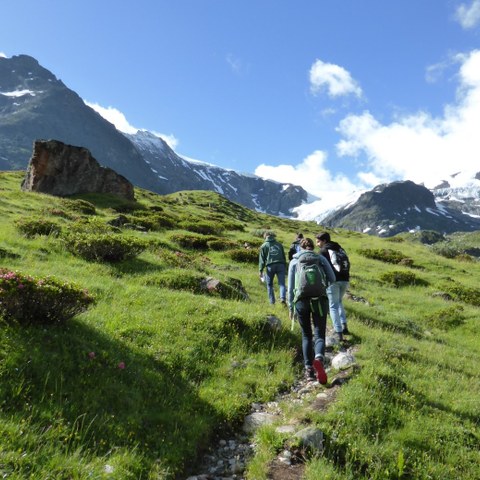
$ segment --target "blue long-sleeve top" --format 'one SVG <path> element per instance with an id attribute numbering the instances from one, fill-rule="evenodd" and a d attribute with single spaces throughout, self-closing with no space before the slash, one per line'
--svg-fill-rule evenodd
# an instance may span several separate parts
<path id="1" fill-rule="evenodd" d="M 289 265 L 288 274 L 288 294 L 287 296 L 289 308 L 292 311 L 294 307 L 293 303 L 294 295 L 295 280 L 296 268 L 298 261 L 298 257 L 303 253 L 307 251 L 312 252 L 309 250 L 302 250 L 295 254 L 292 259 Z M 325 272 L 327 279 L 328 285 L 336 281 L 336 277 L 334 272 L 331 266 L 326 258 L 322 255 L 318 255 L 318 259 L 319 265 Z"/>

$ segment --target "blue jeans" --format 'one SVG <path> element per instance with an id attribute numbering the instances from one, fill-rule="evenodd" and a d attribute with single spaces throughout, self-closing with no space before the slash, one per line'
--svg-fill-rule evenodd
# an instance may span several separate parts
<path id="1" fill-rule="evenodd" d="M 319 299 L 299 299 L 295 304 L 295 308 L 300 326 L 302 331 L 302 347 L 304 362 L 306 368 L 312 368 L 314 357 L 320 357 L 323 362 L 325 351 L 326 320 L 328 309 L 328 300 L 326 296 Z"/>
<path id="2" fill-rule="evenodd" d="M 282 263 L 275 263 L 267 266 L 265 275 L 266 279 L 267 289 L 269 300 L 271 304 L 275 304 L 275 299 L 274 288 L 273 284 L 275 275 L 277 276 L 279 286 L 280 296 L 281 301 L 285 301 L 286 299 L 285 274 L 286 276 L 286 265 Z"/>
<path id="3" fill-rule="evenodd" d="M 336 281 L 330 285 L 327 289 L 327 294 L 329 302 L 329 309 L 330 315 L 333 325 L 335 332 L 339 333 L 343 331 L 343 324 L 347 323 L 346 317 L 346 313 L 342 301 L 348 287 L 349 283 L 348 281 Z"/>

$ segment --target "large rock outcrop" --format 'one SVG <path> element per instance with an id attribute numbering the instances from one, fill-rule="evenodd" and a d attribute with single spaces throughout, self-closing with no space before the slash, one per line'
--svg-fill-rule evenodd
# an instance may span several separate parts
<path id="1" fill-rule="evenodd" d="M 56 140 L 36 140 L 34 144 L 33 154 L 30 160 L 26 174 L 22 184 L 22 190 L 46 193 L 58 196 L 67 196 L 84 193 L 107 193 L 116 195 L 129 200 L 134 200 L 134 189 L 132 184 L 124 177 L 107 167 L 102 167 L 86 148 L 68 145 Z"/>

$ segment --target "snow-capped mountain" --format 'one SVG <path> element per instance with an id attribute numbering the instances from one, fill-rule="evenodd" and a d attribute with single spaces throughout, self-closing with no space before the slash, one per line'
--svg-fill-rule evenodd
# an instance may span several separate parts
<path id="1" fill-rule="evenodd" d="M 443 181 L 440 185 L 436 186 L 432 191 L 435 197 L 436 201 L 440 204 L 476 218 L 480 218 L 480 172 L 470 173 L 461 172 L 451 176 L 448 180 Z"/>
<path id="2" fill-rule="evenodd" d="M 34 141 L 40 139 L 54 139 L 68 144 L 87 148 L 101 165 L 109 167 L 129 179 L 135 185 L 162 194 L 183 190 L 203 189 L 216 191 L 231 200 L 256 210 L 276 215 L 291 216 L 293 208 L 307 201 L 308 194 L 302 187 L 284 183 L 280 183 L 185 159 L 177 155 L 163 140 L 148 132 L 140 131 L 134 135 L 123 134 L 84 102 L 78 94 L 69 89 L 52 73 L 43 67 L 31 56 L 19 55 L 9 58 L 0 57 L 0 169 L 26 169 L 31 155 Z"/>
<path id="3" fill-rule="evenodd" d="M 418 185 L 410 181 L 400 181 L 377 186 L 372 190 L 361 194 L 356 201 L 351 202 L 336 209 L 319 220 L 321 224 L 331 227 L 340 227 L 375 235 L 388 237 L 401 232 L 421 230 L 433 230 L 444 233 L 480 230 L 480 216 L 464 212 L 476 210 L 480 196 L 480 186 L 476 187 L 474 183 L 468 182 L 469 187 L 464 186 L 448 187 L 444 185 L 433 192 L 422 185 Z"/>

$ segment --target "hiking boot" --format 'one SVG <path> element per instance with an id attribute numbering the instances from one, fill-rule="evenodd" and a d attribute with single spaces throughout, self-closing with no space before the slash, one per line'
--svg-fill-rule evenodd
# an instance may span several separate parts
<path id="1" fill-rule="evenodd" d="M 287 305 L 286 300 L 281 300 L 281 304 L 283 307 L 287 307 Z"/>
<path id="2" fill-rule="evenodd" d="M 305 380 L 308 381 L 312 381 L 316 380 L 316 377 L 314 369 L 311 367 L 306 367 L 305 370 Z"/>
<path id="3" fill-rule="evenodd" d="M 343 333 L 341 332 L 335 332 L 335 337 L 339 342 L 343 342 Z"/>
<path id="4" fill-rule="evenodd" d="M 342 324 L 343 328 L 342 334 L 345 335 L 350 335 L 350 333 L 348 329 L 347 324 Z"/>
<path id="5" fill-rule="evenodd" d="M 321 358 L 315 358 L 313 365 L 316 374 L 316 378 L 320 384 L 325 385 L 327 382 L 327 375 L 324 368 L 323 362 Z"/>

